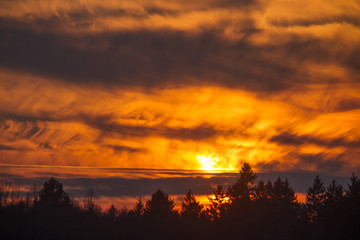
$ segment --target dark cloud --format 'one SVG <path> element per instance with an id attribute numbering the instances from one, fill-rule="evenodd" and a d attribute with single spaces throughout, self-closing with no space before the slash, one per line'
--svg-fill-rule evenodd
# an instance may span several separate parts
<path id="1" fill-rule="evenodd" d="M 99 18 L 108 17 L 129 17 L 139 19 L 145 18 L 147 17 L 146 13 L 142 12 L 138 10 L 134 10 L 121 8 L 107 8 L 99 5 L 91 8 L 91 11 L 87 8 L 84 6 L 75 10 L 67 11 L 61 11 L 60 13 L 62 17 L 63 18 L 70 17 L 72 21 L 80 22 L 85 21 L 93 21 Z"/>
<path id="2" fill-rule="evenodd" d="M 259 0 L 215 0 L 210 2 L 214 3 L 213 4 L 212 7 L 216 6 L 219 7 L 230 8 L 234 7 L 250 9 L 254 8 L 259 9 L 265 9 L 267 6 L 269 1 L 267 0 L 263 1 Z"/>
<path id="3" fill-rule="evenodd" d="M 234 44 L 220 37 L 222 29 L 209 29 L 197 34 L 193 34 L 170 30 L 149 31 L 145 30 L 121 32 L 92 34 L 64 34 L 48 32 L 34 31 L 29 28 L 23 28 L 21 24 L 3 24 L 1 28 L 0 47 L 0 65 L 6 68 L 29 72 L 77 83 L 90 83 L 107 84 L 123 86 L 155 86 L 204 85 L 213 84 L 257 90 L 279 90 L 287 87 L 288 74 L 296 72 L 294 68 L 283 62 L 269 61 L 264 54 L 273 51 L 262 47 L 249 45 L 244 40 Z M 247 28 L 246 37 L 257 32 Z M 5 23 L 10 20 L 2 19 Z"/>
<path id="4" fill-rule="evenodd" d="M 347 152 L 340 154 L 329 154 L 325 153 L 309 154 L 305 154 L 297 152 L 292 152 L 283 157 L 283 161 L 276 161 L 276 160 L 268 162 L 260 162 L 256 163 L 256 167 L 265 171 L 273 172 L 277 169 L 298 169 L 304 171 L 308 169 L 317 169 L 318 172 L 324 174 L 324 173 L 335 174 L 354 171 L 350 163 L 346 160 Z"/>
<path id="5" fill-rule="evenodd" d="M 356 141 L 351 141 L 347 139 L 345 138 L 347 137 L 327 138 L 309 135 L 298 135 L 287 132 L 283 132 L 269 139 L 269 141 L 275 142 L 284 145 L 299 146 L 305 144 L 312 144 L 327 147 L 329 148 L 340 147 L 355 148 L 360 147 L 360 141 L 354 140 Z"/>
<path id="6" fill-rule="evenodd" d="M 139 148 L 134 148 L 126 146 L 118 145 L 104 145 L 104 147 L 110 148 L 114 150 L 116 152 L 127 152 L 134 153 L 141 152 L 144 150 Z"/>
<path id="7" fill-rule="evenodd" d="M 334 156 L 329 156 L 326 154 L 298 154 L 300 153 L 296 154 L 300 162 L 298 163 L 299 167 L 305 169 L 308 167 L 316 167 L 316 169 L 321 169 L 321 171 L 333 173 L 340 172 L 348 163 L 343 160 L 342 159 L 342 155 Z"/>
<path id="8" fill-rule="evenodd" d="M 0 145 L 0 151 L 3 150 L 17 150 L 19 149 L 14 147 L 1 144 Z"/>
<path id="9" fill-rule="evenodd" d="M 96 196 L 115 197 L 132 197 L 150 195 L 160 188 L 171 195 L 184 195 L 190 188 L 196 195 L 211 195 L 217 185 L 221 185 L 226 189 L 232 184 L 236 182 L 237 174 L 221 173 L 217 173 L 210 177 L 206 177 L 194 176 L 186 174 L 182 177 L 152 178 L 144 178 L 130 179 L 117 177 L 99 178 L 76 177 L 58 176 L 57 179 L 64 184 L 65 190 L 69 192 L 74 197 L 86 197 L 89 189 L 94 189 Z M 336 179 L 341 184 L 345 187 L 348 182 L 348 177 L 342 177 L 325 174 L 321 172 L 296 171 L 290 172 L 282 172 L 273 171 L 264 173 L 258 173 L 257 182 L 261 180 L 266 181 L 275 181 L 279 176 L 283 179 L 288 179 L 295 191 L 304 193 L 311 184 L 316 175 L 320 175 L 326 184 L 329 184 L 332 179 Z M 31 178 L 21 177 L 5 173 L 1 173 L 0 178 L 10 180 L 20 185 L 30 185 L 35 182 L 40 185 L 50 177 L 55 175 L 50 174 L 47 178 L 43 172 L 44 177 L 36 178 Z"/>
<path id="10" fill-rule="evenodd" d="M 39 146 L 41 148 L 50 149 L 54 149 L 49 142 L 42 142 L 44 143 L 40 143 Z"/>
<path id="11" fill-rule="evenodd" d="M 230 41 L 223 37 L 226 26 L 234 26 L 233 22 L 220 22 L 218 27 L 203 27 L 199 33 L 193 33 L 168 29 L 148 30 L 141 28 L 136 30 L 100 32 L 96 33 L 68 32 L 59 29 L 77 27 L 91 27 L 96 18 L 128 16 L 135 19 L 144 18 L 151 14 L 166 15 L 177 15 L 176 11 L 162 8 L 158 6 L 144 6 L 144 11 L 124 9 L 112 9 L 101 6 L 92 7 L 78 6 L 73 10 L 59 12 L 45 18 L 32 14 L 20 18 L 2 17 L 0 21 L 0 67 L 28 72 L 63 80 L 83 84 L 100 84 L 106 86 L 142 86 L 149 87 L 195 85 L 205 85 L 212 84 L 258 91 L 273 91 L 286 89 L 300 83 L 307 82 L 307 76 L 302 63 L 337 64 L 356 71 L 352 78 L 360 81 L 358 72 L 360 68 L 360 48 L 357 42 L 344 48 L 338 44 L 339 40 L 336 36 L 331 39 L 322 39 L 306 34 L 284 33 L 272 36 L 274 43 L 259 45 L 254 45 L 247 39 L 262 30 L 257 27 L 249 12 L 266 8 L 269 1 L 246 0 L 242 1 L 226 0 L 228 1 L 209 1 L 198 6 L 233 8 L 231 7 L 241 7 L 252 10 L 244 11 L 244 19 L 238 21 L 235 33 L 243 33 L 243 37 L 235 41 Z M 342 16 L 315 17 L 304 20 L 276 20 L 271 24 L 286 26 L 325 24 L 331 22 L 349 22 L 358 27 L 360 20 L 357 16 L 340 15 Z M 196 10 L 198 4 L 188 3 Z"/>
<path id="12" fill-rule="evenodd" d="M 348 23 L 358 27 L 360 26 L 360 20 L 359 16 L 353 15 L 348 15 L 326 16 L 319 16 L 317 15 L 316 17 L 310 16 L 305 17 L 307 18 L 299 19 L 271 19 L 270 22 L 272 25 L 285 27 L 298 26 L 302 26 L 307 27 L 315 25 L 322 25 L 338 23 L 345 24 L 343 23 Z"/>
<path id="13" fill-rule="evenodd" d="M 278 135 L 274 136 L 269 139 L 269 141 L 279 143 L 283 145 L 287 145 L 298 146 L 304 144 L 304 141 L 298 136 L 295 135 L 290 133 L 284 132 Z"/>
<path id="14" fill-rule="evenodd" d="M 83 116 L 82 119 L 89 126 L 102 131 L 106 133 L 114 133 L 119 134 L 123 137 L 135 137 L 158 136 L 164 136 L 162 137 L 184 140 L 192 140 L 197 141 L 203 140 L 214 137 L 218 135 L 226 135 L 226 133 L 216 129 L 212 126 L 206 124 L 197 126 L 192 128 L 183 128 L 185 127 L 172 128 L 161 125 L 149 127 L 150 126 L 134 125 L 127 125 L 121 124 L 116 122 L 111 115 L 104 115 L 102 116 L 94 116 L 96 117 Z"/>
<path id="15" fill-rule="evenodd" d="M 3 111 L 0 108 L 0 125 L 3 119 L 4 120 L 12 120 L 22 122 L 28 122 L 45 121 L 56 121 L 56 119 L 52 116 L 55 115 L 54 112 L 46 111 L 44 110 L 36 112 L 28 113 L 19 112 L 15 112 Z"/>
<path id="16" fill-rule="evenodd" d="M 342 99 L 335 108 L 338 111 L 348 111 L 358 109 L 360 108 L 360 99 L 356 98 L 344 98 L 346 99 Z"/>
<path id="17" fill-rule="evenodd" d="M 173 16 L 177 16 L 181 14 L 179 13 L 181 12 L 172 10 L 156 7 L 146 7 L 144 8 L 147 13 L 147 14 L 152 15 L 156 15 L 167 16 L 171 15 Z"/>
<path id="18" fill-rule="evenodd" d="M 4 144 L 0 144 L 0 151 L 21 151 L 19 152 L 24 151 L 31 151 L 32 149 L 24 147 L 18 146 L 20 147 L 9 146 Z"/>
<path id="19" fill-rule="evenodd" d="M 82 186 L 87 186 L 94 189 L 98 195 L 115 197 L 116 196 L 129 196 L 150 195 L 160 188 L 168 193 L 174 195 L 185 194 L 189 188 L 195 193 L 200 195 L 211 194 L 217 184 L 221 184 L 226 187 L 233 183 L 235 179 L 220 177 L 205 178 L 193 177 L 176 178 L 142 179 L 107 178 L 85 179 L 64 179 L 64 183 L 68 183 L 69 186 L 79 185 Z"/>
<path id="20" fill-rule="evenodd" d="M 346 185 L 349 181 L 349 177 L 340 176 L 332 175 L 329 173 L 320 172 L 302 171 L 286 171 L 280 172 L 274 171 L 270 171 L 270 172 L 258 174 L 258 180 L 268 181 L 267 180 L 275 181 L 279 176 L 283 179 L 288 179 L 292 187 L 296 192 L 305 193 L 307 189 L 311 186 L 316 175 L 320 176 L 324 182 L 326 186 L 334 179 L 345 187 L 348 185 Z"/>

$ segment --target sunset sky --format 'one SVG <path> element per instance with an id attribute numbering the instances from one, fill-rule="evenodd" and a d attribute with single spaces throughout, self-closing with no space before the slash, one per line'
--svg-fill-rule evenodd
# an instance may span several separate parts
<path id="1" fill-rule="evenodd" d="M 200 1 L 186 0 L 62 1 L 2 0 L 0 4 L 0 152 L 0 178 L 14 176 L 18 178 L 47 177 L 49 172 L 75 177 L 83 170 L 87 177 L 114 177 L 112 169 L 125 168 L 195 170 L 225 170 L 235 172 L 246 160 L 259 173 L 283 172 L 318 172 L 331 176 L 350 176 L 352 172 L 359 174 L 360 164 L 360 2 L 356 0 L 307 0 L 303 1 L 281 0 L 204 0 Z M 116 178 L 129 178 L 125 173 Z"/>

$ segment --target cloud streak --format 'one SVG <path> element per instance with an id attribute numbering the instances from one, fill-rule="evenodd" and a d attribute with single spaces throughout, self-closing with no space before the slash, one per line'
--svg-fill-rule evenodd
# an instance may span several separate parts
<path id="1" fill-rule="evenodd" d="M 328 147 L 329 148 L 339 147 L 356 148 L 360 146 L 360 141 L 350 141 L 348 140 L 344 137 L 338 137 L 333 139 L 329 138 L 312 136 L 308 135 L 300 135 L 300 136 L 293 134 L 284 132 L 276 136 L 274 136 L 269 140 L 275 142 L 276 142 L 280 144 L 298 146 L 305 144 L 311 144 Z"/>

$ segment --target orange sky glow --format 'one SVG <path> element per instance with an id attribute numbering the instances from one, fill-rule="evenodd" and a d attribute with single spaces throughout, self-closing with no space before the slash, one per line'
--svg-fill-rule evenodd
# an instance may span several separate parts
<path id="1" fill-rule="evenodd" d="M 187 0 L 125 1 L 44 1 L 17 0 L 1 2 L 0 10 L 0 165 L 60 167 L 79 167 L 110 170 L 101 172 L 102 176 L 111 176 L 111 168 L 171 169 L 236 172 L 244 162 L 249 162 L 256 172 L 287 171 L 321 172 L 338 176 L 348 176 L 360 169 L 360 2 L 355 0 L 276 1 L 259 0 L 242 1 L 222 0 L 191 1 Z"/>

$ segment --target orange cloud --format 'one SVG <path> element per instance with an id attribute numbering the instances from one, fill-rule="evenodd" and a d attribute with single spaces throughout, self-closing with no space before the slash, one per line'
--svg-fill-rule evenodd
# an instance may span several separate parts
<path id="1" fill-rule="evenodd" d="M 308 2 L 270 1 L 185 1 L 158 1 L 111 1 L 104 4 L 94 1 L 51 1 L 47 2 L 21 1 L 8 1 L 0 7 L 1 24 L 0 51 L 0 163 L 13 164 L 39 164 L 57 166 L 198 169 L 209 167 L 216 169 L 237 169 L 243 161 L 248 161 L 259 171 L 274 168 L 284 170 L 294 169 L 331 171 L 343 174 L 359 168 L 359 141 L 360 131 L 358 121 L 360 113 L 359 49 L 360 37 L 358 12 L 360 7 L 356 1 L 315 1 Z"/>
<path id="2" fill-rule="evenodd" d="M 311 164 L 316 171 L 319 165 L 337 159 L 342 168 L 337 171 L 358 167 L 358 138 L 360 134 L 357 122 L 359 114 L 358 91 L 347 87 L 339 88 L 334 92 L 319 88 L 293 92 L 292 90 L 285 91 L 274 96 L 261 96 L 241 90 L 233 90 L 214 86 L 208 87 L 187 87 L 146 91 L 139 89 L 119 89 L 107 90 L 99 88 L 84 88 L 32 76 L 7 72 L 5 77 L 12 80 L 12 86 L 5 83 L 1 85 L 2 96 L 7 96 L 1 106 L 2 111 L 1 134 L 1 163 L 59 165 L 102 167 L 144 167 L 153 168 L 202 169 L 205 165 L 199 160 L 199 156 L 211 157 L 216 163 L 215 169 L 236 169 L 244 161 L 250 161 L 260 171 L 264 163 L 279 162 L 284 164 L 281 168 L 287 169 L 300 168 L 302 163 L 305 169 Z M 307 162 L 312 153 L 314 163 Z"/>

